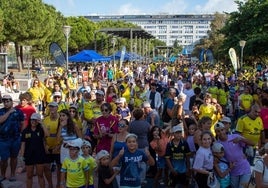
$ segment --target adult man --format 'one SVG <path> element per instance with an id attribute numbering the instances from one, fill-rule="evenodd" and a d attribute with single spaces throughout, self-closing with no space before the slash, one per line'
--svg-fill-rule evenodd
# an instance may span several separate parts
<path id="1" fill-rule="evenodd" d="M 174 99 L 176 96 L 176 89 L 174 88 L 170 88 L 169 90 L 169 94 L 167 99 L 165 99 L 164 104 L 163 110 L 162 117 L 163 122 L 167 124 L 165 125 L 169 125 L 171 118 L 172 120 L 173 115 Z"/>
<path id="2" fill-rule="evenodd" d="M 193 91 L 192 86 L 190 82 L 186 82 L 185 85 L 185 89 L 184 87 L 183 92 L 186 96 L 185 101 L 183 104 L 183 109 L 185 112 L 185 113 L 189 115 L 191 113 L 190 106 L 190 98 L 195 95 L 194 90 Z"/>
<path id="3" fill-rule="evenodd" d="M 162 102 L 160 93 L 156 91 L 156 87 L 157 87 L 156 83 L 151 83 L 150 88 L 151 89 L 147 91 L 145 95 L 146 95 L 146 100 L 149 101 L 150 101 L 150 106 L 152 109 L 156 109 L 158 111 L 160 109 L 161 105 Z"/>
<path id="4" fill-rule="evenodd" d="M 150 126 L 160 126 L 160 117 L 158 111 L 154 109 L 152 109 L 150 103 L 148 101 L 144 101 L 146 102 L 143 102 L 142 106 L 144 110 L 144 112 L 146 116 L 146 121 L 152 125 Z"/>
<path id="5" fill-rule="evenodd" d="M 81 92 L 81 93 L 86 92 L 90 93 L 91 89 L 91 88 L 92 87 L 88 86 L 88 82 L 85 80 L 84 80 L 81 87 L 79 88 L 78 93 Z"/>
<path id="6" fill-rule="evenodd" d="M 78 87 L 78 83 L 77 72 L 72 72 L 72 76 L 68 78 L 67 82 L 68 82 L 69 89 L 69 93 L 68 98 L 69 96 L 69 101 L 70 103 L 74 103 L 76 98 L 76 94 Z"/>
<path id="7" fill-rule="evenodd" d="M 13 101 L 11 96 L 9 95 L 3 95 L 2 99 L 4 106 L 4 107 L 0 109 L 0 160 L 1 171 L 0 182 L 4 180 L 6 176 L 6 172 L 8 164 L 8 160 L 10 157 L 10 161 L 11 175 L 9 181 L 16 181 L 15 174 L 15 172 L 17 164 L 17 158 L 20 148 L 20 129 L 23 125 L 24 121 L 24 115 L 22 111 L 13 107 Z"/>
<path id="8" fill-rule="evenodd" d="M 255 104 L 251 106 L 249 113 L 239 118 L 237 123 L 236 132 L 240 133 L 241 135 L 247 139 L 251 140 L 254 144 L 254 147 L 258 146 L 259 143 L 263 143 L 265 142 L 264 138 L 263 124 L 262 120 L 259 115 L 260 111 L 260 109 L 259 105 Z M 254 153 L 250 155 L 248 152 L 248 159 L 251 165 L 253 165 L 253 161 L 255 156 L 255 152 L 252 152 Z M 253 150 L 256 151 L 256 149 Z"/>

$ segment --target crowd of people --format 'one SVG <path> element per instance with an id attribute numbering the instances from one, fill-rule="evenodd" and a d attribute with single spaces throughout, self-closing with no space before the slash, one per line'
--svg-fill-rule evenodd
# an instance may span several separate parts
<path id="1" fill-rule="evenodd" d="M 221 188 L 242 188 L 248 185 L 252 173 L 251 166 L 256 175 L 257 187 L 268 187 L 268 175 L 265 171 L 268 161 L 265 153 L 268 153 L 268 84 L 265 66 L 261 70 L 241 71 L 236 75 L 230 68 L 223 65 L 207 65 L 196 63 L 182 62 L 174 64 L 162 63 L 141 64 L 127 63 L 120 69 L 107 64 L 100 64 L 94 67 L 75 66 L 69 71 L 58 68 L 44 80 L 40 80 L 36 75 L 32 80 L 31 87 L 19 96 L 20 103 L 14 107 L 12 96 L 3 94 L 2 101 L 4 107 L 0 109 L 0 158 L 1 169 L 0 182 L 8 177 L 10 181 L 16 181 L 16 170 L 18 161 L 24 163 L 26 174 L 26 188 L 32 187 L 34 174 L 38 177 L 39 187 L 44 188 L 46 184 L 51 188 L 55 183 L 57 187 L 101 188 L 105 187 L 116 188 L 142 187 L 147 184 L 146 177 L 150 177 L 154 179 L 153 187 L 170 187 L 195 185 L 201 188 L 210 187 L 210 183 L 218 183 Z M 255 164 L 256 154 L 263 157 L 261 162 Z M 52 177 L 53 170 L 57 175 L 57 182 L 53 182 Z M 11 175 L 5 173 L 9 165 L 11 169 Z M 83 77 L 82 71 L 88 73 L 87 77 Z M 209 183 L 209 179 L 217 180 Z"/>

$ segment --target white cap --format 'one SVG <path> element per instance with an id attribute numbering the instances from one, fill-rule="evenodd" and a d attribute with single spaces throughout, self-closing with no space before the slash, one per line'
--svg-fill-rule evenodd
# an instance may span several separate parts
<path id="1" fill-rule="evenodd" d="M 224 148 L 222 144 L 218 142 L 214 142 L 211 149 L 213 150 L 211 151 L 218 153 L 224 151 Z"/>
<path id="2" fill-rule="evenodd" d="M 97 90 L 96 93 L 97 94 L 104 96 L 104 92 L 101 90 Z"/>
<path id="3" fill-rule="evenodd" d="M 224 116 L 221 120 L 221 122 L 224 122 L 231 123 L 231 119 L 228 117 Z"/>
<path id="4" fill-rule="evenodd" d="M 180 125 L 182 124 L 179 124 L 175 126 L 172 128 L 172 133 L 178 132 L 178 131 L 182 132 L 183 130 L 182 126 Z"/>
<path id="5" fill-rule="evenodd" d="M 104 157 L 109 156 L 109 152 L 105 150 L 102 150 L 98 152 L 96 156 L 96 159 L 99 160 Z"/>
<path id="6" fill-rule="evenodd" d="M 72 140 L 67 142 L 67 146 L 70 147 L 76 147 L 80 149 L 83 143 L 83 140 L 80 138 L 76 138 L 78 139 Z"/>

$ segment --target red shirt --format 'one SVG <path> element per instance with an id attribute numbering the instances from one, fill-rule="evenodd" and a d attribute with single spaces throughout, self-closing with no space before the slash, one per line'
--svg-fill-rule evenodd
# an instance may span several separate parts
<path id="1" fill-rule="evenodd" d="M 36 113 L 36 111 L 34 107 L 30 105 L 24 106 L 24 107 L 19 104 L 19 106 L 18 104 L 15 108 L 19 109 L 23 112 L 24 116 L 24 127 L 26 128 L 29 124 L 30 118 L 33 113 Z"/>
<path id="2" fill-rule="evenodd" d="M 118 119 L 116 116 L 110 115 L 108 117 L 100 116 L 100 117 L 96 119 L 94 129 L 94 135 L 100 135 L 100 133 L 108 133 L 113 134 L 118 132 Z M 112 137 L 111 137 L 107 135 L 104 136 L 97 141 L 99 141 L 96 147 L 96 152 L 98 152 L 101 150 L 105 150 L 109 152 L 110 152 Z"/>

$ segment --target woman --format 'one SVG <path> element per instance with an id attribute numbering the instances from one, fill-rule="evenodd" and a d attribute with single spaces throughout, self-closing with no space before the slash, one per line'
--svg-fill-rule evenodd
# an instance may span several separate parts
<path id="1" fill-rule="evenodd" d="M 57 134 L 57 141 L 62 140 L 63 143 L 61 147 L 60 155 L 61 163 L 63 162 L 65 158 L 69 155 L 69 151 L 66 147 L 67 142 L 80 138 L 82 138 L 82 134 L 80 130 L 76 124 L 74 122 L 68 110 L 66 109 L 64 109 L 60 111 L 60 113 L 59 122 Z"/>
<path id="2" fill-rule="evenodd" d="M 113 96 L 117 96 L 117 94 L 114 86 L 112 85 L 111 85 L 107 88 L 106 95 L 105 99 L 107 103 L 111 103 L 113 100 Z"/>
<path id="3" fill-rule="evenodd" d="M 116 157 L 119 153 L 122 148 L 127 149 L 127 147 L 125 139 L 128 134 L 129 134 L 128 130 L 129 124 L 128 120 L 125 119 L 121 119 L 118 124 L 118 133 L 114 134 L 112 139 L 111 146 L 110 155 L 112 158 L 112 159 Z M 120 184 L 120 175 L 117 175 L 116 178 L 118 185 Z M 120 168 L 120 165 L 119 166 Z"/>
<path id="4" fill-rule="evenodd" d="M 150 130 L 151 126 L 144 118 L 144 111 L 140 108 L 136 108 L 138 109 L 133 110 L 133 116 L 135 120 L 130 123 L 130 125 L 129 132 L 139 136 L 138 137 L 137 139 L 138 145 L 138 149 L 144 152 L 146 147 L 147 148 L 149 147 L 148 138 L 148 134 Z M 141 164 L 142 171 L 141 174 L 141 181 L 144 182 L 145 180 L 146 169 L 146 165 L 143 161 Z"/>
<path id="5" fill-rule="evenodd" d="M 81 132 L 82 130 L 82 121 L 79 115 L 78 110 L 76 105 L 71 105 L 69 108 L 70 116 L 71 114 L 72 119 L 76 125 L 77 125 Z"/>
<path id="6" fill-rule="evenodd" d="M 39 185 L 40 188 L 45 188 L 45 181 L 43 175 L 44 172 L 45 156 L 44 138 L 48 136 L 47 130 L 41 125 L 41 118 L 40 114 L 34 112 L 31 116 L 29 125 L 23 130 L 21 139 L 22 138 L 20 154 L 21 157 L 24 157 L 25 165 L 26 165 L 27 181 L 26 179 L 27 188 L 31 188 L 33 183 L 34 170 L 34 166 L 36 166 L 36 173 L 38 177 L 38 181 Z"/>
<path id="7" fill-rule="evenodd" d="M 268 167 L 267 169 L 268 163 L 268 143 L 266 143 L 262 150 L 264 150 L 262 154 L 263 158 L 259 159 L 256 160 L 255 165 L 253 169 L 255 174 L 255 178 L 256 188 L 268 188 Z"/>
<path id="8" fill-rule="evenodd" d="M 96 119 L 95 123 L 94 124 L 94 128 L 93 135 L 94 133 L 94 138 L 98 140 L 98 143 L 96 147 L 96 152 L 98 152 L 102 150 L 110 151 L 111 149 L 111 142 L 114 135 L 114 134 L 118 132 L 118 120 L 115 115 L 114 117 L 111 113 L 112 112 L 112 108 L 110 104 L 108 103 L 103 103 L 100 108 L 101 108 L 101 111 L 102 115 Z"/>
<path id="9" fill-rule="evenodd" d="M 39 79 L 34 79 L 32 87 L 29 88 L 28 91 L 32 96 L 32 100 L 35 106 L 37 111 L 42 111 L 42 101 L 44 97 L 44 87 L 43 89 L 42 84 Z"/>
<path id="10" fill-rule="evenodd" d="M 262 98 L 261 101 L 262 105 L 261 109 L 260 114 L 259 114 L 261 118 L 263 123 L 264 133 L 265 143 L 267 143 L 268 141 L 268 118 L 267 113 L 268 115 L 268 99 L 266 98 Z"/>

